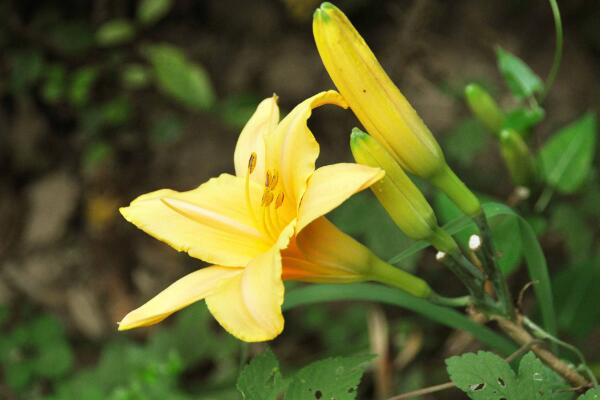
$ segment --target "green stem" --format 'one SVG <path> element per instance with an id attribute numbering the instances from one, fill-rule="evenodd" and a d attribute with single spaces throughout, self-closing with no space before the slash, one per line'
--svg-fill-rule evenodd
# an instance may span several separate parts
<path id="1" fill-rule="evenodd" d="M 495 252 L 490 228 L 486 217 L 483 211 L 475 216 L 474 220 L 480 232 L 482 264 L 485 272 L 489 277 L 494 287 L 497 296 L 507 316 L 511 319 L 515 319 L 515 311 L 511 295 L 508 289 L 507 283 L 495 261 Z"/>
<path id="2" fill-rule="evenodd" d="M 473 216 L 481 212 L 481 206 L 479 201 L 475 195 L 470 190 L 450 168 L 447 164 L 444 164 L 443 168 L 436 172 L 437 173 L 429 178 L 429 182 L 434 186 L 442 191 L 458 206 L 461 211 L 470 216 Z"/>
<path id="3" fill-rule="evenodd" d="M 451 307 L 458 307 L 460 308 L 465 307 L 471 304 L 472 300 L 471 296 L 464 296 L 452 298 L 442 296 L 434 292 L 432 292 L 428 299 L 435 304 L 440 305 Z"/>
<path id="4" fill-rule="evenodd" d="M 392 287 L 398 288 L 414 296 L 422 298 L 428 298 L 433 291 L 427 282 L 418 277 L 399 268 L 395 267 L 376 258 L 371 260 L 369 273 L 366 279 L 372 281 L 379 282 Z"/>
<path id="5" fill-rule="evenodd" d="M 552 66 L 546 79 L 545 87 L 540 99 L 542 102 L 546 97 L 554 83 L 561 63 L 563 48 L 563 30 L 560 11 L 556 0 L 549 0 L 553 16 L 555 28 L 555 37 L 556 43 Z"/>
<path id="6" fill-rule="evenodd" d="M 523 321 L 524 325 L 528 327 L 533 333 L 533 334 L 541 339 L 545 339 L 550 341 L 573 352 L 579 359 L 581 364 L 586 372 L 590 380 L 594 386 L 598 386 L 598 382 L 594 374 L 589 367 L 583 354 L 578 348 L 570 344 L 559 339 L 553 335 L 549 333 L 528 318 L 524 316 Z"/>

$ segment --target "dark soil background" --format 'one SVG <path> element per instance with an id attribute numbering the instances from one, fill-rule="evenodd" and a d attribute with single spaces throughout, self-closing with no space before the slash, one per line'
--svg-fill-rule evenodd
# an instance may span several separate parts
<path id="1" fill-rule="evenodd" d="M 222 172 L 231 172 L 234 146 L 241 124 L 227 112 L 237 112 L 244 117 L 257 101 L 277 92 L 284 112 L 316 92 L 333 87 L 320 61 L 312 38 L 311 15 L 318 2 L 307 0 L 233 1 L 176 1 L 168 14 L 153 25 L 140 30 L 133 40 L 113 46 L 90 46 L 72 52 L 53 42 L 53 33 L 42 30 L 39 19 L 75 21 L 93 31 L 111 18 L 135 18 L 136 1 L 5 1 L 0 5 L 0 285 L 0 302 L 12 311 L 11 323 L 17 324 L 26 309 L 58 316 L 75 351 L 78 368 L 94 364 L 103 345 L 116 337 L 116 321 L 169 283 L 198 266 L 196 261 L 179 254 L 126 223 L 117 210 L 142 193 L 159 188 L 189 189 Z M 494 48 L 498 44 L 523 58 L 541 77 L 545 77 L 551 65 L 554 48 L 554 30 L 549 5 L 544 1 L 514 1 L 438 0 L 382 1 L 349 0 L 335 2 L 348 14 L 394 80 L 441 142 L 469 114 L 460 96 L 466 83 L 473 81 L 486 82 L 505 106 L 511 101 L 496 67 Z M 600 4 L 595 0 L 561 1 L 566 38 L 563 65 L 546 103 L 546 122 L 534 132 L 537 144 L 559 127 L 588 110 L 600 111 Z M 217 105 L 205 110 L 191 110 L 149 84 L 134 90 L 122 86 L 119 77 L 125 64 L 145 62 L 138 48 L 146 43 L 164 42 L 180 47 L 190 60 L 204 67 L 216 92 Z M 100 69 L 81 106 L 62 99 L 49 102 L 44 94 L 44 73 L 18 90 L 13 89 L 21 67 L 14 57 L 27 49 L 41 55 L 44 65 L 59 64 L 69 72 L 90 64 Z M 321 145 L 320 163 L 351 160 L 348 143 L 350 129 L 358 123 L 350 113 L 324 107 L 311 120 L 311 127 Z M 506 199 L 512 189 L 495 147 L 487 146 L 467 165 L 448 157 L 465 181 L 478 191 Z M 315 359 L 321 346 L 311 334 L 287 331 L 274 345 L 284 364 Z M 420 354 L 421 362 L 439 367 L 460 335 L 424 325 L 424 335 L 441 335 L 441 344 Z M 115 98 L 121 99 L 113 120 L 94 123 L 95 113 Z M 552 264 L 564 257 L 563 244 L 551 242 Z M 1 398 L 18 398 L 0 382 Z M 445 376 L 425 378 L 423 385 L 444 382 Z M 127 335 L 143 341 L 149 331 L 143 330 Z M 365 377 L 365 392 L 373 388 L 373 374 Z M 171 125 L 156 131 L 166 119 Z M 598 344 L 600 330 L 590 344 Z M 421 263 L 432 262 L 429 254 Z M 65 40 L 80 40 L 76 34 Z"/>

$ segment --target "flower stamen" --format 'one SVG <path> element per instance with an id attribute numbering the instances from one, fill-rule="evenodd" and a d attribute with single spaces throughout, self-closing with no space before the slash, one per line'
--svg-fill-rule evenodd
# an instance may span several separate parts
<path id="1" fill-rule="evenodd" d="M 248 166 L 247 173 L 245 177 L 245 195 L 246 205 L 256 228 L 260 230 L 260 226 L 256 215 L 252 206 L 251 198 L 250 193 L 250 176 L 254 170 L 256 166 L 257 158 L 257 154 L 254 152 L 252 152 L 249 158 L 248 162 Z"/>

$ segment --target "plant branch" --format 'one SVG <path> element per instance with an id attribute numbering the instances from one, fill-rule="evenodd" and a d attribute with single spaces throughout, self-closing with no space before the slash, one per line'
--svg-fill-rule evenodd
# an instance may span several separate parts
<path id="1" fill-rule="evenodd" d="M 495 292 L 507 315 L 510 319 L 514 319 L 515 313 L 514 305 L 505 279 L 495 261 L 495 252 L 490 228 L 486 217 L 483 211 L 473 218 L 480 232 L 480 242 L 473 246 L 470 245 L 472 251 L 479 251 L 484 271 L 489 277 L 494 287 Z"/>
<path id="2" fill-rule="evenodd" d="M 591 387 L 590 382 L 575 370 L 551 352 L 545 349 L 538 344 L 533 343 L 537 340 L 522 326 L 522 318 L 518 317 L 516 322 L 500 317 L 493 318 L 498 322 L 499 327 L 510 337 L 517 343 L 521 345 L 530 345 L 533 352 L 548 366 L 563 377 L 574 386 Z"/>
<path id="3" fill-rule="evenodd" d="M 454 383 L 448 381 L 447 383 L 436 385 L 406 393 L 395 396 L 387 399 L 388 400 L 400 400 L 409 399 L 445 390 L 450 389 L 455 387 Z"/>

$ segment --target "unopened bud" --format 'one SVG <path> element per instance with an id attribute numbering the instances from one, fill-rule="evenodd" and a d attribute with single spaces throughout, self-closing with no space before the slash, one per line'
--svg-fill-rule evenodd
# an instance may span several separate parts
<path id="1" fill-rule="evenodd" d="M 387 151 L 377 140 L 359 129 L 355 128 L 351 135 L 351 151 L 357 163 L 369 166 L 382 168 L 385 172 L 385 176 L 380 180 L 371 186 L 371 189 L 397 226 L 409 237 L 416 240 L 428 239 L 437 225 L 436 217 L 431 207 L 421 192 Z"/>
<path id="2" fill-rule="evenodd" d="M 536 180 L 536 168 L 535 161 L 526 143 L 519 133 L 511 129 L 503 129 L 500 135 L 500 147 L 502 156 L 508 169 L 514 184 L 520 186 L 530 187 Z"/>
<path id="3" fill-rule="evenodd" d="M 444 157 L 439 145 L 433 135 L 414 109 L 392 81 L 366 43 L 343 12 L 331 3 L 325 2 L 315 12 L 313 22 L 313 31 L 316 44 L 323 63 L 335 85 L 354 113 L 369 133 L 375 137 L 406 170 L 425 179 L 431 176 L 445 164 Z"/>
<path id="4" fill-rule="evenodd" d="M 468 105 L 473 114 L 493 133 L 498 136 L 501 130 L 505 118 L 504 114 L 490 94 L 478 84 L 472 83 L 465 88 L 465 97 Z"/>

